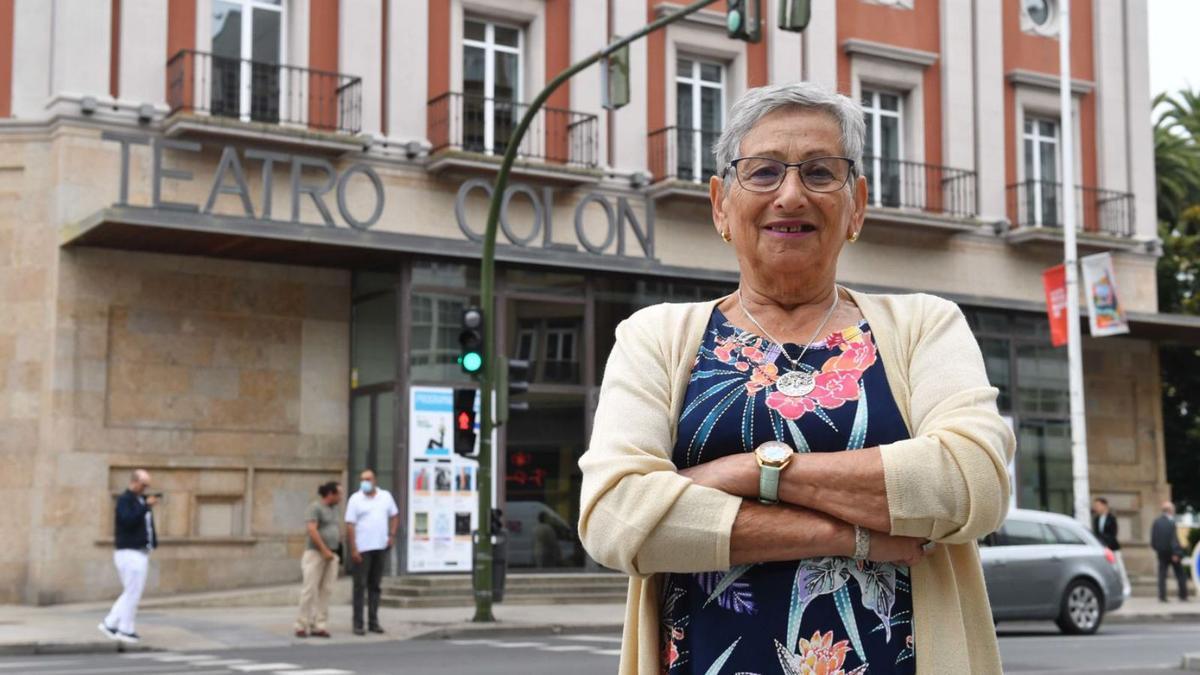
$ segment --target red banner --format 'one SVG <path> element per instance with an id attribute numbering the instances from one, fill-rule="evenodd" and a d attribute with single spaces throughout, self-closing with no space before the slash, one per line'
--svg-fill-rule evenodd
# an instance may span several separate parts
<path id="1" fill-rule="evenodd" d="M 1066 345 L 1068 341 L 1068 323 L 1067 319 L 1065 269 L 1061 264 L 1043 271 L 1043 281 L 1046 298 L 1052 345 L 1056 347 Z"/>

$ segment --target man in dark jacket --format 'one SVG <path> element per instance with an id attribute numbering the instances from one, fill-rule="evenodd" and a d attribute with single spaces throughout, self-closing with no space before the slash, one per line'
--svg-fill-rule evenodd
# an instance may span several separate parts
<path id="1" fill-rule="evenodd" d="M 137 643 L 140 639 L 135 630 L 136 614 L 147 576 L 149 554 L 157 545 L 152 508 L 157 502 L 157 496 L 147 493 L 151 483 L 150 474 L 141 468 L 133 472 L 128 489 L 118 497 L 115 511 L 114 534 L 115 545 L 114 562 L 124 590 L 107 616 L 97 628 L 108 637 L 128 643 Z"/>
<path id="2" fill-rule="evenodd" d="M 1131 590 L 1123 560 L 1120 544 L 1118 538 L 1118 524 L 1116 519 L 1112 514 L 1107 499 L 1103 497 L 1098 497 L 1093 500 L 1092 507 L 1093 514 L 1092 525 L 1093 532 L 1103 545 L 1113 551 L 1116 562 L 1122 581 L 1122 589 L 1125 596 L 1129 596 Z"/>
<path id="3" fill-rule="evenodd" d="M 1175 512 L 1174 505 L 1169 501 L 1163 503 L 1161 516 L 1153 522 L 1151 534 L 1151 546 L 1158 556 L 1158 593 L 1161 602 L 1167 602 L 1167 588 L 1166 574 L 1168 566 L 1172 567 L 1178 583 L 1180 601 L 1187 601 L 1187 574 L 1182 564 L 1182 560 L 1185 552 L 1178 539 L 1176 525 L 1174 520 Z"/>

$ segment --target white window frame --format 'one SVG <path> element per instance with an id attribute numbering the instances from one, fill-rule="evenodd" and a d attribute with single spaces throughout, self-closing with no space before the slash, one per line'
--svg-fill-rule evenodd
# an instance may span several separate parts
<path id="1" fill-rule="evenodd" d="M 482 49 L 485 55 L 484 76 L 484 145 L 486 154 L 494 154 L 495 138 L 495 107 L 494 103 L 495 89 L 495 56 L 497 52 L 516 55 L 517 61 L 517 97 L 513 102 L 515 106 L 522 102 L 524 87 L 524 64 L 525 30 L 521 26 L 472 15 L 466 15 L 463 21 L 463 48 L 472 47 Z M 495 29 L 498 26 L 517 31 L 517 44 L 516 48 L 495 44 Z M 465 38 L 465 26 L 467 22 L 483 23 L 485 27 L 485 40 L 481 41 Z M 463 74 L 464 81 L 460 82 L 460 90 L 465 92 L 465 67 Z"/>
<path id="2" fill-rule="evenodd" d="M 563 363 L 576 363 L 578 352 L 578 337 L 577 330 L 570 328 L 547 328 L 545 332 L 546 334 L 546 339 L 545 343 L 547 348 L 546 359 L 547 362 Z M 563 338 L 568 336 L 571 338 L 571 347 L 570 354 L 565 357 L 563 348 L 564 342 Z M 555 354 L 550 354 L 549 349 L 552 343 L 551 337 L 556 338 L 557 349 Z"/>
<path id="3" fill-rule="evenodd" d="M 871 183 L 869 190 L 872 205 L 882 205 L 882 168 L 881 159 L 893 159 L 898 162 L 900 188 L 903 193 L 904 178 L 905 138 L 904 113 L 907 95 L 903 92 L 880 88 L 864 84 L 859 97 L 860 103 L 866 95 L 870 95 L 871 103 L 862 107 L 864 115 L 875 117 L 872 127 L 872 136 L 871 143 L 876 153 L 872 159 Z M 897 122 L 898 146 L 898 156 L 894 158 L 882 158 L 882 126 L 880 122 L 883 117 L 895 118 Z M 896 96 L 898 100 L 897 110 L 893 111 L 882 109 L 880 95 L 889 95 Z M 903 194 L 901 195 L 901 203 L 903 203 Z"/>
<path id="4" fill-rule="evenodd" d="M 1061 210 L 1063 199 L 1073 198 L 1073 190 L 1064 185 L 1062 179 L 1062 147 L 1061 143 L 1062 127 L 1061 120 L 1047 116 L 1025 115 L 1022 121 L 1022 148 L 1027 141 L 1032 141 L 1033 150 L 1036 156 L 1032 158 L 1025 157 L 1024 165 L 1032 167 L 1033 175 L 1026 175 L 1025 179 L 1033 190 L 1033 198 L 1034 212 L 1032 222 L 1038 226 L 1046 222 L 1045 215 L 1042 211 L 1043 205 L 1042 192 L 1044 185 L 1041 173 L 1043 143 L 1052 142 L 1056 173 L 1055 182 L 1063 186 L 1063 195 L 1059 196 L 1056 205 Z M 1040 122 L 1054 123 L 1055 136 L 1045 136 L 1040 133 Z M 1032 133 L 1024 128 L 1027 124 L 1032 127 Z M 1057 222 L 1061 223 L 1061 218 L 1057 218 Z"/>
<path id="5" fill-rule="evenodd" d="M 243 19 L 240 38 L 239 95 L 239 119 L 244 122 L 250 122 L 252 87 L 251 58 L 253 47 L 253 33 L 254 9 L 260 9 L 273 11 L 279 14 L 280 40 L 277 62 L 281 69 L 286 63 L 285 56 L 288 52 L 288 17 L 287 8 L 288 0 L 281 0 L 278 4 L 256 0 L 212 0 L 208 7 L 210 18 L 217 2 L 236 5 L 240 7 Z M 286 102 L 290 100 L 288 93 L 288 78 L 280 74 L 280 99 L 279 103 L 280 119 L 289 119 L 290 111 L 285 109 Z M 213 50 L 212 44 L 213 30 L 210 23 L 208 34 L 210 54 Z"/>
<path id="6" fill-rule="evenodd" d="M 692 90 L 691 126 L 693 138 L 692 176 L 688 179 L 695 182 L 702 182 L 702 170 L 704 149 L 703 142 L 703 134 L 705 130 L 701 128 L 701 94 L 704 89 L 716 89 L 720 95 L 718 128 L 707 131 L 719 132 L 724 129 L 726 102 L 726 84 L 728 80 L 728 68 L 724 62 L 703 59 L 684 54 L 677 55 L 675 79 L 676 104 L 678 107 L 678 84 L 684 84 Z M 718 66 L 721 81 L 713 82 L 701 79 L 701 65 Z M 678 74 L 678 60 L 686 60 L 692 62 L 692 71 L 690 76 L 682 76 Z M 718 172 L 723 167 L 717 167 Z"/>

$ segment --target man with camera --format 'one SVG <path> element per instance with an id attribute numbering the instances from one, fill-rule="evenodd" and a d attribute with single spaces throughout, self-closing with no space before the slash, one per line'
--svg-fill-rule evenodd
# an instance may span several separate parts
<path id="1" fill-rule="evenodd" d="M 135 630 L 136 614 L 145 583 L 148 569 L 149 554 L 157 545 L 152 509 L 162 495 L 149 494 L 151 475 L 143 469 L 137 469 L 133 473 L 127 490 L 118 497 L 115 510 L 114 537 L 115 543 L 114 562 L 123 587 L 123 591 L 104 620 L 98 625 L 99 630 L 112 639 L 128 643 L 137 643 L 140 639 Z"/>

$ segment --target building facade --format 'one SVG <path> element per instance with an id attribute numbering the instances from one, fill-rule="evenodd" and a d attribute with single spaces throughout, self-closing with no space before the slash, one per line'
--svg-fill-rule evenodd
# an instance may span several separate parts
<path id="1" fill-rule="evenodd" d="M 0 521 L 18 542 L 0 552 L 0 601 L 46 603 L 107 597 L 119 588 L 110 566 L 111 502 L 135 466 L 150 469 L 164 495 L 150 594 L 278 583 L 298 578 L 303 509 L 320 482 L 373 467 L 401 505 L 403 529 L 392 572 L 464 569 L 459 553 L 470 537 L 474 467 L 448 453 L 441 406 L 450 387 L 472 386 L 456 365 L 460 311 L 476 300 L 480 233 L 497 164 L 528 101 L 566 66 L 681 4 L 663 0 L 0 0 L 0 280 L 6 319 L 0 327 Z M 840 282 L 864 290 L 933 292 L 958 301 L 971 321 L 1020 442 L 1013 475 L 1018 506 L 1069 512 L 1072 502 L 1065 350 L 1050 347 L 1040 273 L 1061 260 L 1060 204 L 1076 199 L 1082 253 L 1110 251 L 1133 332 L 1084 344 L 1092 490 L 1109 498 L 1139 566 L 1155 506 L 1171 492 L 1165 478 L 1157 344 L 1195 333 L 1196 325 L 1156 312 L 1157 251 L 1145 3 L 1134 0 L 1073 0 L 1072 119 L 1058 119 L 1057 0 L 820 0 L 804 34 L 782 33 L 768 20 L 757 45 L 726 38 L 723 2 L 634 44 L 631 50 L 632 103 L 614 112 L 602 108 L 600 69 L 587 69 L 554 94 L 522 143 L 502 222 L 496 313 L 499 349 L 531 363 L 529 402 L 498 431 L 497 500 L 512 531 L 512 569 L 596 570 L 577 542 L 579 468 L 616 323 L 648 303 L 712 298 L 736 287 L 736 261 L 711 226 L 707 181 L 716 169 L 710 150 L 732 101 L 749 87 L 804 79 L 827 84 L 860 101 L 869 121 L 865 167 L 872 201 L 862 239 L 843 254 Z M 1073 162 L 1080 185 L 1062 190 L 1061 161 Z M 1075 157 L 1060 157 L 1064 133 L 1074 136 Z"/>

